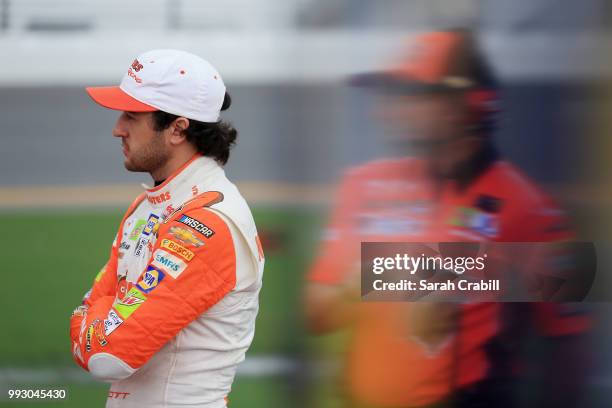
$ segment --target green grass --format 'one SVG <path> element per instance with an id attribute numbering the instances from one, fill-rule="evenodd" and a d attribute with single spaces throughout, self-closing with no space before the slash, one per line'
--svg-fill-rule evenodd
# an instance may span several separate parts
<path id="1" fill-rule="evenodd" d="M 5 335 L 0 343 L 0 366 L 15 365 L 44 365 L 67 364 L 71 361 L 67 339 L 69 316 L 91 283 L 95 274 L 105 262 L 120 218 L 120 212 L 107 213 L 3 214 L 0 219 L 6 233 L 0 239 L 0 244 L 5 288 L 4 295 L 0 299 L 1 310 L 10 311 L 3 325 Z"/>
<path id="2" fill-rule="evenodd" d="M 69 349 L 68 332 L 69 316 L 91 284 L 100 267 L 105 263 L 122 214 L 121 210 L 75 211 L 64 210 L 47 212 L 25 211 L 0 213 L 0 223 L 5 230 L 0 239 L 0 262 L 3 269 L 3 294 L 0 298 L 0 310 L 4 310 L 0 345 L 0 367 L 49 368 L 74 367 Z M 265 354 L 297 355 L 302 353 L 305 338 L 301 322 L 301 295 L 304 272 L 311 257 L 320 217 L 313 211 L 280 209 L 263 209 L 255 212 L 258 229 L 265 241 L 266 265 L 255 338 L 248 355 Z M 286 379 L 268 378 L 237 378 L 230 398 L 232 406 L 286 406 L 291 404 L 288 394 Z M 77 384 L 60 380 L 53 388 L 66 388 L 69 397 L 64 401 L 8 401 L 4 395 L 0 397 L 0 406 L 13 407 L 45 406 L 64 407 L 103 406 L 108 385 L 91 383 Z M 52 385 L 0 384 L 28 388 L 51 388 Z"/>
<path id="3" fill-rule="evenodd" d="M 0 213 L 0 223 L 5 229 L 0 240 L 0 263 L 3 269 L 3 288 L 0 304 L 3 313 L 0 343 L 0 367 L 55 368 L 76 367 L 71 358 L 68 339 L 68 323 L 70 314 L 90 285 L 99 268 L 105 261 L 122 213 L 107 211 L 69 211 Z M 320 215 L 313 211 L 281 209 L 260 209 L 254 212 L 260 234 L 265 238 L 266 266 L 255 338 L 248 355 L 267 354 L 305 356 L 310 351 L 320 358 L 341 358 L 346 340 L 346 331 L 316 338 L 306 336 L 301 323 L 301 297 L 304 275 L 313 253 L 321 220 Z M 287 407 L 311 402 L 317 406 L 336 408 L 343 405 L 337 394 L 337 378 L 321 378 L 305 390 L 312 394 L 306 396 L 294 377 L 236 378 L 230 398 L 230 407 Z M 71 382 L 64 378 L 57 378 L 52 384 L 0 383 L 0 407 L 103 407 L 109 385 L 90 382 Z M 25 389 L 66 389 L 66 400 L 42 401 L 11 401 L 6 398 L 6 387 Z M 591 397 L 594 401 L 608 401 L 608 387 L 592 388 Z M 88 374 L 82 371 L 82 379 L 89 380 Z"/>
<path id="4" fill-rule="evenodd" d="M 0 222 L 6 230 L 0 239 L 0 261 L 4 271 L 4 292 L 0 300 L 0 308 L 6 312 L 2 332 L 7 333 L 0 342 L 0 366 L 72 365 L 67 338 L 69 316 L 91 284 L 97 272 L 106 261 L 111 243 L 122 215 L 120 211 L 101 212 L 9 213 L 0 214 Z M 264 244 L 266 255 L 266 264 L 256 336 L 250 353 L 291 353 L 299 351 L 300 315 L 299 311 L 303 274 L 312 249 L 307 243 L 312 241 L 318 220 L 317 215 L 306 211 L 274 210 L 256 211 L 258 228 L 262 236 L 270 240 L 269 247 Z"/>

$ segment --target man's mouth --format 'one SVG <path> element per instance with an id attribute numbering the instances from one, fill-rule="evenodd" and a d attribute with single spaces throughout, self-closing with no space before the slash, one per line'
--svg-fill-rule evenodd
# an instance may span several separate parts
<path id="1" fill-rule="evenodd" d="M 124 155 L 127 156 L 128 150 L 129 150 L 127 145 L 126 144 L 122 144 L 122 150 Z"/>

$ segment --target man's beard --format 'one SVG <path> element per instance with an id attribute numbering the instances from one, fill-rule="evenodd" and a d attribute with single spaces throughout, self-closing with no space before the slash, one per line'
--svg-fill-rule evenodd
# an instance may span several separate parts
<path id="1" fill-rule="evenodd" d="M 131 157 L 124 162 L 125 167 L 128 171 L 135 172 L 146 172 L 151 173 L 165 165 L 169 159 L 169 155 L 166 149 L 161 135 L 157 135 L 151 142 L 151 143 L 145 146 L 137 152 L 132 152 Z"/>

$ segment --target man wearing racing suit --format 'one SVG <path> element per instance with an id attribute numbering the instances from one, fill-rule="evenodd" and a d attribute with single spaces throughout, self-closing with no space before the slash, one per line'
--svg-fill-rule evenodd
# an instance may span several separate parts
<path id="1" fill-rule="evenodd" d="M 383 91 L 382 119 L 393 124 L 400 138 L 396 142 L 409 144 L 408 149 L 414 156 L 379 160 L 352 169 L 343 180 L 322 249 L 308 277 L 306 300 L 307 319 L 312 332 L 323 333 L 345 327 L 353 328 L 347 349 L 343 384 L 348 407 L 513 407 L 506 379 L 512 373 L 493 346 L 495 338 L 502 330 L 502 304 L 476 302 L 461 304 L 425 302 L 359 302 L 360 242 L 549 242 L 570 238 L 563 214 L 542 191 L 496 151 L 491 136 L 498 96 L 493 78 L 476 49 L 469 33 L 461 31 L 428 33 L 416 39 L 411 54 L 397 68 L 356 78 L 357 83 L 375 85 Z M 567 305 L 539 304 L 532 313 L 542 336 L 569 336 L 584 333 L 590 322 Z M 557 372 L 557 376 L 581 375 L 577 368 L 575 373 Z M 560 397 L 569 388 L 555 390 Z M 564 399 L 565 406 L 574 406 L 570 399 Z M 563 358 L 580 348 L 572 347 Z"/>
<path id="2" fill-rule="evenodd" d="M 178 50 L 153 50 L 140 55 L 132 62 L 118 87 L 87 88 L 87 92 L 100 105 L 122 112 L 112 133 L 122 141 L 127 170 L 151 173 L 155 187 L 148 188 L 132 203 L 122 220 L 107 263 L 96 277 L 92 287 L 71 317 L 70 334 L 74 360 L 96 379 L 111 383 L 106 407 L 173 407 L 178 406 L 225 407 L 238 364 L 242 361 L 253 338 L 264 264 L 264 257 L 250 209 L 236 187 L 226 177 L 222 166 L 227 160 L 237 132 L 226 122 L 220 121 L 220 112 L 232 104 L 221 77 L 214 67 L 200 57 Z"/>

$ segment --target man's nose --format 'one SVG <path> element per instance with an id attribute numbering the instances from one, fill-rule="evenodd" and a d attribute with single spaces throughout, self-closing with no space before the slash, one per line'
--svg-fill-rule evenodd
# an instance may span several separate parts
<path id="1" fill-rule="evenodd" d="M 112 131 L 112 135 L 115 137 L 119 137 L 124 138 L 122 137 L 127 137 L 127 133 L 126 129 L 123 125 L 122 127 L 122 121 L 120 116 L 117 121 Z"/>

